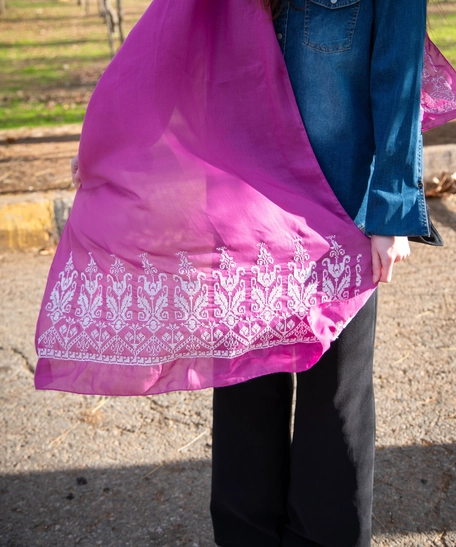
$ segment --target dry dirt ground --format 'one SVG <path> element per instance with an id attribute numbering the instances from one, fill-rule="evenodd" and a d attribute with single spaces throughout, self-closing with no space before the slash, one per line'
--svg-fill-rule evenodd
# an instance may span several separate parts
<path id="1" fill-rule="evenodd" d="M 6 130 L 0 131 L 0 194 L 38 191 L 56 189 L 65 189 L 71 187 L 70 160 L 77 152 L 81 126 L 76 124 L 45 128 Z"/>
<path id="2" fill-rule="evenodd" d="M 0 194 L 58 189 L 65 189 L 71 187 L 71 179 L 69 167 L 70 160 L 77 152 L 81 126 L 77 124 L 30 129 L 0 130 Z M 452 122 L 427 132 L 424 136 L 425 145 L 449 144 L 456 143 L 456 122 Z"/>

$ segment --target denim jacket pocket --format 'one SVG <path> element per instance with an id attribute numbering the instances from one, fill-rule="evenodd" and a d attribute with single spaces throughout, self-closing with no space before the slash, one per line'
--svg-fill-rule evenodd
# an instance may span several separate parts
<path id="1" fill-rule="evenodd" d="M 345 51 L 351 48 L 361 0 L 306 0 L 304 19 L 304 44 L 308 47 L 315 50 L 326 53 L 331 53 Z"/>

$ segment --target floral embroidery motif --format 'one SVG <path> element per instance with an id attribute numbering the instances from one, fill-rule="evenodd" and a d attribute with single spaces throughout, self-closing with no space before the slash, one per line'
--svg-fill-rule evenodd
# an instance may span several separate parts
<path id="1" fill-rule="evenodd" d="M 322 264 L 327 267 L 323 271 L 323 290 L 325 294 L 322 298 L 323 302 L 338 300 L 343 300 L 347 299 L 349 295 L 348 290 L 351 280 L 351 269 L 349 265 L 351 257 L 345 254 L 345 250 L 338 244 L 334 236 L 327 237 L 331 244 L 331 249 L 328 258 L 323 259 Z M 332 257 L 334 260 L 330 261 Z"/>
<path id="2" fill-rule="evenodd" d="M 214 283 L 214 304 L 219 308 L 214 310 L 214 316 L 218 319 L 231 330 L 245 314 L 245 306 L 243 306 L 246 296 L 245 281 L 241 278 L 245 273 L 244 268 L 236 268 L 236 264 L 232 258 L 228 254 L 225 246 L 218 249 L 222 253 L 220 261 L 220 270 L 216 270 L 212 272 L 213 277 L 220 281 Z M 227 276 L 223 275 L 222 270 L 227 270 Z"/>
<path id="3" fill-rule="evenodd" d="M 266 324 L 270 324 L 275 316 L 277 311 L 280 311 L 281 307 L 280 297 L 282 296 L 282 276 L 279 275 L 281 267 L 277 265 L 273 266 L 274 261 L 270 253 L 268 252 L 264 243 L 258 243 L 259 253 L 256 265 L 251 267 L 251 271 L 256 276 L 251 278 L 251 296 L 253 301 L 252 308 L 252 312 L 262 319 Z"/>
<path id="4" fill-rule="evenodd" d="M 316 265 L 316 261 L 310 261 L 310 257 L 308 253 L 302 246 L 302 239 L 298 237 L 294 240 L 296 249 L 292 262 L 288 263 L 288 268 L 294 272 L 288 275 L 288 295 L 290 299 L 288 302 L 288 308 L 300 318 L 304 318 L 311 306 L 316 305 L 316 300 L 315 295 L 317 291 L 318 279 L 315 271 Z M 300 264 L 300 269 L 297 265 Z"/>
<path id="5" fill-rule="evenodd" d="M 140 255 L 143 272 L 135 279 L 119 258 L 113 255 L 109 272 L 104 276 L 90 252 L 86 268 L 79 273 L 75 268 L 71 254 L 51 293 L 46 308 L 50 326 L 38 338 L 39 357 L 132 365 L 158 365 L 182 358 L 213 357 L 231 358 L 251 350 L 286 344 L 317 342 L 308 319 L 309 309 L 322 303 L 344 300 L 359 295 L 361 283 L 361 253 L 354 264 L 334 236 L 328 236 L 329 251 L 319 264 L 311 259 L 300 237 L 295 237 L 293 254 L 286 273 L 275 261 L 265 243 L 259 243 L 256 263 L 250 267 L 238 266 L 226 247 L 220 247 L 220 265 L 209 274 L 197 270 L 185 251 L 177 252 L 177 273 L 170 275 L 159 271 L 145 253 Z M 335 327 L 337 332 L 344 326 L 338 323 Z"/>

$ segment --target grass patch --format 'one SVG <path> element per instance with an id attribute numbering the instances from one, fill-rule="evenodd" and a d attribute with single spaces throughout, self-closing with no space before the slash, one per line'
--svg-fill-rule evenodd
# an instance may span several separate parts
<path id="1" fill-rule="evenodd" d="M 452 0 L 430 0 L 428 14 L 428 30 L 430 38 L 433 40 L 445 56 L 455 67 L 456 65 L 456 1 Z"/>
<path id="2" fill-rule="evenodd" d="M 0 128 L 78 123 L 82 121 L 90 95 L 102 73 L 110 61 L 110 55 L 105 24 L 102 18 L 96 13 L 97 3 L 91 0 L 92 13 L 86 14 L 83 8 L 77 5 L 76 0 L 7 0 L 7 12 L 0 20 Z M 137 21 L 148 5 L 147 0 L 123 0 L 125 27 L 127 33 Z"/>
<path id="3" fill-rule="evenodd" d="M 96 0 L 91 0 L 92 13 L 86 14 L 75 0 L 7 0 L 7 12 L 0 20 L 0 128 L 8 128 L 81 122 L 92 91 L 110 59 L 105 22 L 96 14 Z M 456 1 L 444 0 L 429 0 L 429 32 L 431 37 L 449 60 L 456 66 Z M 123 0 L 126 33 L 135 24 L 149 4 L 148 0 Z"/>
<path id="4" fill-rule="evenodd" d="M 455 13 L 433 13 L 429 15 L 429 34 L 431 38 L 437 45 L 448 60 L 456 67 L 456 5 L 455 7 Z"/>
<path id="5" fill-rule="evenodd" d="M 2 119 L 2 129 L 10 129 L 19 127 L 36 126 L 45 126 L 78 123 L 82 122 L 86 108 L 86 103 L 80 104 L 73 103 L 51 104 L 44 102 L 39 102 L 35 101 L 25 102 L 19 99 L 14 99 L 6 106 L 0 106 L 0 119 Z"/>

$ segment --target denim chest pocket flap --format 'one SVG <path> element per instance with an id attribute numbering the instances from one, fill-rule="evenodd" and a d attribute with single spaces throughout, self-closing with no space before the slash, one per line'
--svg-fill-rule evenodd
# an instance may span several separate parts
<path id="1" fill-rule="evenodd" d="M 361 0 L 306 0 L 304 18 L 304 44 L 310 48 L 326 53 L 331 53 L 349 50 L 352 44 L 353 36 L 356 26 L 360 4 Z"/>

